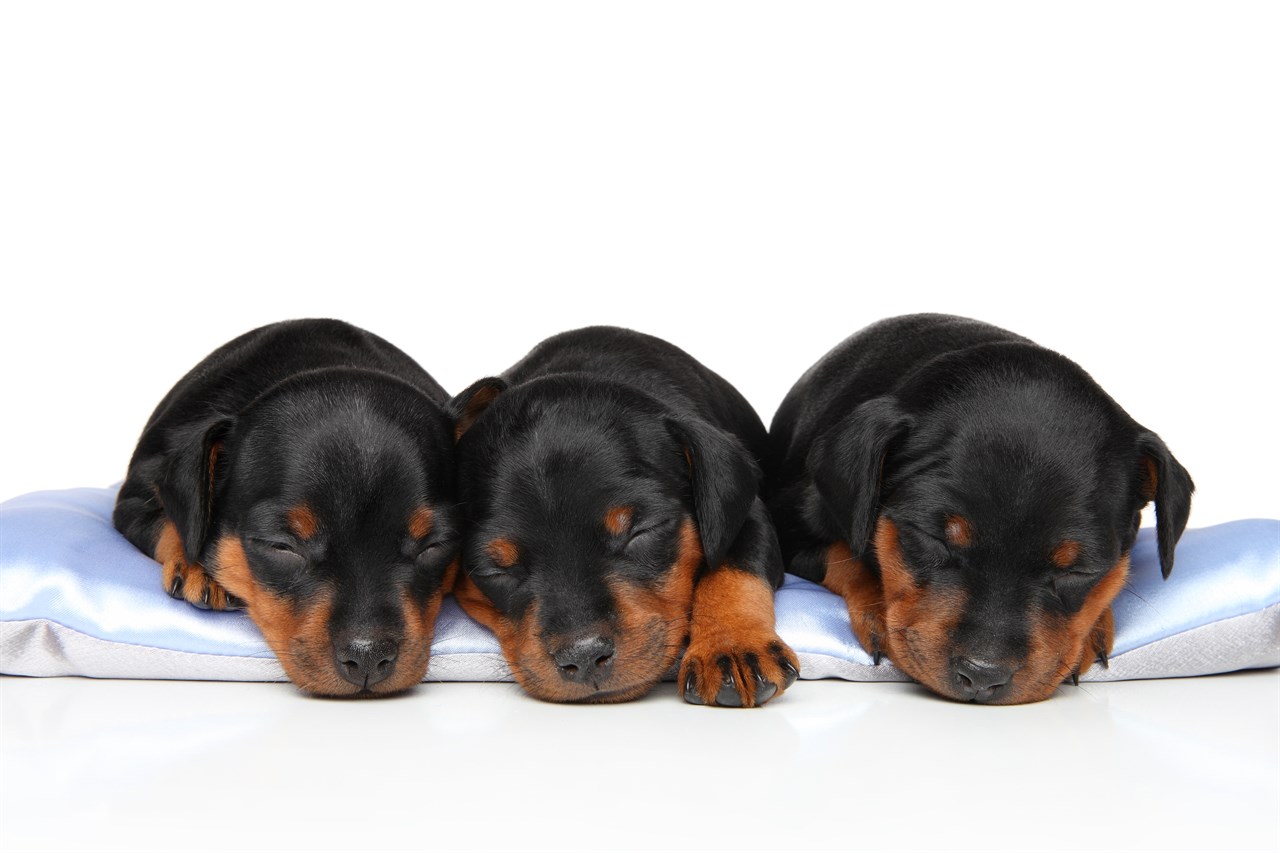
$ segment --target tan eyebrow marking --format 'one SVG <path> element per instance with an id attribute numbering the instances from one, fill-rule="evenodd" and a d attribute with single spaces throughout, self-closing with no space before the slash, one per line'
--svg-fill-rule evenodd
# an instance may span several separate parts
<path id="1" fill-rule="evenodd" d="M 301 504 L 289 510 L 285 517 L 291 530 L 302 539 L 310 539 L 318 532 L 319 522 L 314 512 L 306 504 Z"/>
<path id="2" fill-rule="evenodd" d="M 609 508 L 604 514 L 604 525 L 608 532 L 616 536 L 623 535 L 630 530 L 633 518 L 633 512 L 631 508 L 626 506 L 615 506 Z"/>
<path id="3" fill-rule="evenodd" d="M 952 545 L 959 547 L 969 547 L 972 543 L 972 529 L 968 520 L 958 515 L 947 516 L 945 531 L 946 540 Z"/>
<path id="4" fill-rule="evenodd" d="M 491 541 L 486 548 L 487 552 L 496 565 L 502 568 L 509 568 L 517 563 L 519 556 L 519 551 L 516 545 L 509 540 L 500 538 Z"/>
<path id="5" fill-rule="evenodd" d="M 411 513 L 408 522 L 408 530 L 413 539 L 421 539 L 430 533 L 433 526 L 434 517 L 432 509 L 424 505 L 417 508 Z"/>
<path id="6" fill-rule="evenodd" d="M 1061 569 L 1065 569 L 1071 566 L 1079 556 L 1081 550 L 1081 546 L 1079 542 L 1072 540 L 1063 540 L 1054 550 L 1051 556 L 1051 560 L 1055 566 Z"/>

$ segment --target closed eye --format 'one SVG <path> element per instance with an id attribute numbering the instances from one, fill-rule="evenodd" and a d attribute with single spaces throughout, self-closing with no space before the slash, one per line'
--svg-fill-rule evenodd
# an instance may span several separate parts
<path id="1" fill-rule="evenodd" d="M 904 531 L 911 542 L 925 549 L 936 557 L 949 556 L 953 554 L 955 550 L 945 537 L 945 535 L 932 528 L 911 524 L 900 524 L 900 530 Z"/>
<path id="2" fill-rule="evenodd" d="M 276 552 L 299 554 L 293 544 L 285 541 L 255 538 L 250 540 L 262 549 L 267 549 Z"/>
<path id="3" fill-rule="evenodd" d="M 1049 577 L 1048 583 L 1055 595 L 1060 595 L 1065 591 L 1074 591 L 1081 594 L 1085 587 L 1093 583 L 1099 577 L 1098 573 L 1082 569 L 1069 569 L 1067 570 L 1059 570 Z"/>
<path id="4" fill-rule="evenodd" d="M 489 563 L 473 567 L 468 573 L 472 578 L 479 579 L 492 583 L 513 584 L 521 581 L 525 573 L 519 564 L 514 564 L 508 567 L 504 567 Z"/>
<path id="5" fill-rule="evenodd" d="M 429 558 L 437 556 L 445 551 L 453 543 L 448 540 L 438 540 L 425 543 L 418 555 L 421 558 Z"/>
<path id="6" fill-rule="evenodd" d="M 668 520 L 663 520 L 632 532 L 626 544 L 626 548 L 642 547 L 659 540 L 662 536 L 671 532 L 675 526 L 675 522 Z"/>
<path id="7" fill-rule="evenodd" d="M 297 550 L 297 546 L 292 542 L 276 539 L 251 538 L 249 542 L 259 554 L 263 555 L 270 563 L 283 570 L 295 570 L 303 568 L 307 563 L 307 558 Z"/>

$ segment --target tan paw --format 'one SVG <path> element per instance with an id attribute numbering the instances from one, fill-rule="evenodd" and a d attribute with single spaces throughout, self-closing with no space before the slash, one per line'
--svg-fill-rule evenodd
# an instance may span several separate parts
<path id="1" fill-rule="evenodd" d="M 160 531 L 153 556 L 162 566 L 162 581 L 164 589 L 173 598 L 185 601 L 201 609 L 225 610 L 244 610 L 244 602 L 228 593 L 210 577 L 202 566 L 187 560 L 181 538 L 172 522 L 166 521 Z"/>
<path id="2" fill-rule="evenodd" d="M 733 707 L 755 707 L 764 704 L 783 692 L 795 682 L 799 673 L 799 665 L 795 653 L 775 634 L 771 633 L 729 645 L 694 640 L 685 654 L 680 668 L 679 681 L 683 698 L 693 704 Z"/>
<path id="3" fill-rule="evenodd" d="M 225 610 L 237 610 L 244 609 L 244 602 L 229 593 L 213 580 L 199 564 L 190 564 L 180 558 L 171 560 L 163 564 L 162 579 L 164 587 L 169 595 L 175 599 L 184 600 L 200 609 Z"/>

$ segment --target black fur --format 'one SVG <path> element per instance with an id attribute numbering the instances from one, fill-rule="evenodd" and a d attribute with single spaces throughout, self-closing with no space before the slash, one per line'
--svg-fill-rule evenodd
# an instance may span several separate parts
<path id="1" fill-rule="evenodd" d="M 216 548 L 225 536 L 240 540 L 256 584 L 300 613 L 325 594 L 333 597 L 328 629 L 339 652 L 344 644 L 404 642 L 403 594 L 422 604 L 438 593 L 457 543 L 452 436 L 447 393 L 407 355 L 377 336 L 336 320 L 297 320 L 258 328 L 222 346 L 189 372 L 160 403 L 144 429 L 114 511 L 114 525 L 140 550 L 152 557 L 166 519 L 174 523 L 181 537 L 187 563 L 202 565 L 216 582 L 219 576 Z M 304 541 L 287 525 L 286 514 L 297 506 L 307 506 L 319 520 L 320 534 Z M 434 524 L 423 542 L 406 535 L 407 518 L 420 506 L 430 507 Z M 329 659 L 311 661 L 313 672 L 340 665 Z"/>
<path id="2" fill-rule="evenodd" d="M 922 588 L 962 588 L 969 604 L 954 637 L 954 655 L 1017 660 L 1027 655 L 1033 614 L 1068 616 L 1076 611 L 1100 577 L 1132 548 L 1146 496 L 1146 457 L 1155 462 L 1159 555 L 1166 577 L 1173 566 L 1175 545 L 1187 522 L 1193 483 L 1157 435 L 1137 424 L 1075 363 L 1010 332 L 976 321 L 941 315 L 914 315 L 881 321 L 848 338 L 814 365 L 791 389 L 772 423 L 769 500 L 789 570 L 812 580 L 823 582 L 831 544 L 842 543 L 875 574 L 879 571 L 873 536 L 882 518 L 895 524 L 907 564 Z M 944 527 L 953 514 L 971 521 L 976 541 L 970 549 L 947 546 Z M 1080 543 L 1081 556 L 1069 573 L 1049 563 L 1050 552 L 1063 539 Z"/>

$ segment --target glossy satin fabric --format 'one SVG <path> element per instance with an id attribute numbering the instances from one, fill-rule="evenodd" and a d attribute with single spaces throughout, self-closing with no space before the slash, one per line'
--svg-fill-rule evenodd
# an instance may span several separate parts
<path id="1" fill-rule="evenodd" d="M 158 565 L 132 547 L 110 524 L 115 489 L 83 489 L 27 494 L 0 506 L 0 672 L 32 675 L 72 674 L 175 678 L 276 679 L 284 677 L 256 627 L 244 614 L 203 611 L 169 598 L 161 588 Z M 1280 665 L 1280 520 L 1246 520 L 1186 532 L 1178 547 L 1175 571 L 1168 582 L 1161 580 L 1152 529 L 1142 530 L 1132 556 L 1130 580 L 1114 604 L 1117 630 L 1111 670 L 1092 669 L 1090 678 L 1159 677 Z M 852 636 L 843 599 L 813 584 L 790 575 L 775 599 L 780 635 L 800 654 L 804 677 L 837 677 L 855 680 L 897 680 L 905 677 L 888 663 L 876 668 Z M 510 680 L 494 635 L 465 616 L 450 597 L 441 610 L 428 680 Z"/>

